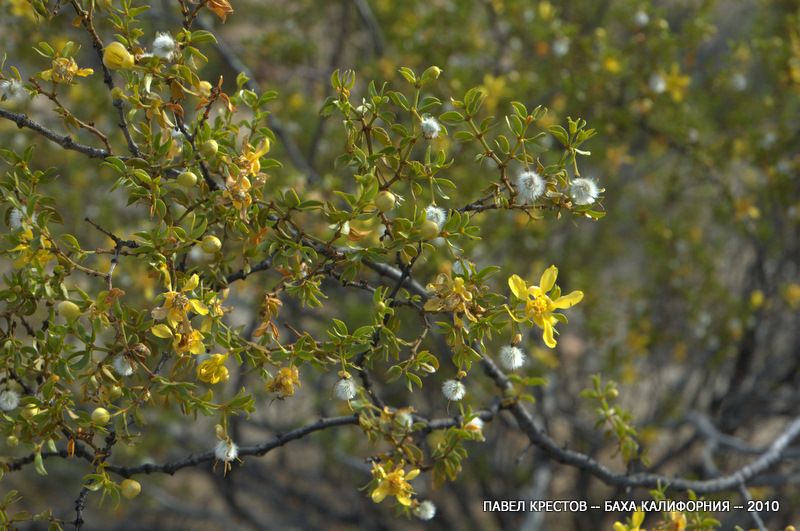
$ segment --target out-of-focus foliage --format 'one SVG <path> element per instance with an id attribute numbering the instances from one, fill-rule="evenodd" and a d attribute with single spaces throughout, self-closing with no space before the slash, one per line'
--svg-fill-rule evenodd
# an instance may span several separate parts
<path id="1" fill-rule="evenodd" d="M 3 0 L 0 4 L 0 112 L 4 238 L 0 388 L 22 399 L 0 413 L 4 461 L 31 460 L 2 478 L 1 512 L 17 524 L 33 515 L 56 526 L 75 520 L 75 499 L 87 485 L 86 527 L 207 528 L 361 527 L 526 528 L 705 529 L 755 525 L 745 510 L 726 513 L 483 513 L 482 500 L 579 499 L 600 505 L 606 500 L 693 499 L 693 492 L 612 490 L 583 470 L 563 468 L 537 449 L 502 411 L 523 400 L 553 439 L 624 472 L 652 471 L 668 476 L 711 478 L 736 470 L 765 451 L 797 411 L 798 355 L 800 167 L 800 8 L 794 1 L 427 1 L 347 0 L 166 2 Z M 761 514 L 771 529 L 800 518 L 789 464 L 750 483 L 749 495 L 780 507 Z M 264 457 L 237 454 L 318 419 L 354 414 L 354 426 L 326 429 Z M 124 470 L 211 452 L 211 458 L 170 476 L 137 474 L 141 495 Z M 484 353 L 508 371 L 513 389 L 503 393 L 479 365 Z M 19 115 L 60 136 L 47 140 Z M 705 496 L 740 501 L 738 491 Z M 104 456 L 87 464 L 80 451 Z"/>

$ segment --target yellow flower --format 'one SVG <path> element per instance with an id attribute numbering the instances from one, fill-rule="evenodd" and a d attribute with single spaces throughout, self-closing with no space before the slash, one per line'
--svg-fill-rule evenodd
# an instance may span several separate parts
<path id="1" fill-rule="evenodd" d="M 79 69 L 77 64 L 73 58 L 62 57 L 58 57 L 52 60 L 51 68 L 40 73 L 40 77 L 45 80 L 61 84 L 71 84 L 75 76 L 84 77 L 93 74 L 93 69 L 89 68 Z"/>
<path id="2" fill-rule="evenodd" d="M 631 525 L 626 525 L 619 522 L 618 521 L 613 524 L 613 531 L 646 531 L 646 529 L 640 527 L 644 520 L 645 515 L 643 511 L 638 510 L 631 516 Z"/>
<path id="3" fill-rule="evenodd" d="M 278 394 L 279 398 L 283 398 L 293 396 L 295 391 L 295 386 L 300 386 L 299 375 L 298 369 L 294 366 L 280 368 L 276 376 L 267 384 L 267 390 Z"/>
<path id="4" fill-rule="evenodd" d="M 532 321 L 543 330 L 543 340 L 548 347 L 554 348 L 557 342 L 554 338 L 554 325 L 560 320 L 565 320 L 564 315 L 553 313 L 558 309 L 567 309 L 580 302 L 583 298 L 583 291 L 574 291 L 564 296 L 560 296 L 560 288 L 555 283 L 558 273 L 558 269 L 552 265 L 541 275 L 540 286 L 528 286 L 525 281 L 516 275 L 511 276 L 508 281 L 509 287 L 516 298 L 525 302 L 525 318 L 519 318 L 509 310 L 513 319 L 518 322 L 528 320 Z M 552 291 L 553 299 L 547 294 Z"/>
<path id="5" fill-rule="evenodd" d="M 222 382 L 227 381 L 229 377 L 228 369 L 223 365 L 229 356 L 226 354 L 214 354 L 208 359 L 199 364 L 197 368 L 197 378 L 202 381 L 212 384 L 216 384 Z"/>
<path id="6" fill-rule="evenodd" d="M 411 506 L 411 496 L 414 492 L 413 488 L 408 482 L 418 476 L 420 471 L 417 469 L 412 469 L 406 474 L 401 463 L 392 471 L 387 473 L 381 464 L 373 464 L 372 475 L 379 481 L 378 485 L 371 494 L 372 500 L 376 503 L 380 503 L 388 496 L 394 496 L 400 504 L 407 506 Z"/>
<path id="7" fill-rule="evenodd" d="M 36 14 L 33 8 L 31 3 L 27 0 L 10 0 L 11 12 L 13 16 L 22 17 L 28 18 L 29 20 L 34 21 L 36 20 Z"/>
<path id="8" fill-rule="evenodd" d="M 669 530 L 672 531 L 685 531 L 687 524 L 687 520 L 684 514 L 680 512 L 672 511 L 669 515 L 670 520 L 669 521 L 670 525 Z"/>
<path id="9" fill-rule="evenodd" d="M 45 236 L 38 237 L 38 249 L 30 245 L 35 241 L 33 233 L 30 227 L 26 222 L 23 226 L 25 228 L 18 235 L 16 240 L 20 243 L 8 251 L 11 252 L 20 252 L 20 254 L 13 262 L 13 266 L 16 268 L 28 267 L 33 266 L 42 269 L 55 256 L 50 251 L 52 244 Z"/>
<path id="10" fill-rule="evenodd" d="M 163 306 L 155 308 L 151 313 L 152 317 L 157 320 L 161 320 L 165 318 L 173 328 L 177 327 L 179 323 L 183 324 L 184 330 L 190 330 L 188 315 L 191 310 L 200 315 L 205 315 L 209 312 L 207 306 L 197 299 L 190 298 L 184 293 L 193 291 L 199 285 L 199 278 L 197 274 L 193 274 L 184 285 L 180 292 L 173 291 L 169 291 L 164 294 L 165 301 Z"/>
<path id="11" fill-rule="evenodd" d="M 108 68 L 113 70 L 120 69 L 128 69 L 134 66 L 135 62 L 134 56 L 128 51 L 122 43 L 114 41 L 105 47 L 103 53 L 103 64 Z"/>
<path id="12" fill-rule="evenodd" d="M 245 140 L 242 154 L 237 160 L 236 164 L 245 175 L 257 175 L 260 170 L 260 158 L 270 151 L 270 142 L 268 138 L 264 138 L 255 150 L 250 144 Z"/>
<path id="13" fill-rule="evenodd" d="M 203 336 L 199 331 L 190 329 L 189 331 L 182 333 L 175 333 L 173 339 L 173 349 L 179 354 L 191 353 L 192 354 L 202 354 L 205 350 L 205 346 L 203 342 Z"/>
<path id="14" fill-rule="evenodd" d="M 681 102 L 685 96 L 686 90 L 690 83 L 690 77 L 687 75 L 682 75 L 679 67 L 677 63 L 672 63 L 670 72 L 665 77 L 666 89 L 670 94 L 674 102 Z"/>

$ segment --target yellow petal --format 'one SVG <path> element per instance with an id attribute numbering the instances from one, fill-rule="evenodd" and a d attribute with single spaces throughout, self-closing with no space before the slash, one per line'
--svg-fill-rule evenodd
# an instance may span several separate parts
<path id="1" fill-rule="evenodd" d="M 544 293 L 544 292 L 540 287 L 536 286 L 532 286 L 528 288 L 528 294 L 534 297 L 539 297 L 545 294 Z"/>
<path id="2" fill-rule="evenodd" d="M 189 303 L 195 312 L 200 315 L 204 315 L 208 314 L 208 310 L 207 306 L 198 300 L 194 299 L 189 299 Z"/>
<path id="3" fill-rule="evenodd" d="M 382 502 L 385 498 L 387 494 L 386 490 L 381 485 L 372 492 L 371 497 L 374 503 L 378 503 Z"/>
<path id="4" fill-rule="evenodd" d="M 643 523 L 645 515 L 643 511 L 639 510 L 638 510 L 633 514 L 632 519 L 632 524 L 636 527 L 638 527 Z"/>
<path id="5" fill-rule="evenodd" d="M 554 348 L 557 343 L 554 337 L 554 330 L 552 324 L 548 321 L 543 321 L 543 339 L 546 345 L 550 348 Z"/>
<path id="6" fill-rule="evenodd" d="M 411 504 L 411 499 L 409 494 L 401 494 L 397 496 L 397 498 L 398 502 L 404 506 L 410 506 Z"/>
<path id="7" fill-rule="evenodd" d="M 199 284 L 199 278 L 197 274 L 193 274 L 185 284 L 182 291 L 191 291 L 195 289 Z"/>
<path id="8" fill-rule="evenodd" d="M 81 77 L 86 77 L 93 74 L 94 70 L 91 68 L 82 68 L 84 69 L 80 69 L 77 71 L 77 75 Z"/>
<path id="9" fill-rule="evenodd" d="M 525 281 L 515 274 L 508 278 L 508 283 L 509 287 L 517 299 L 523 300 L 527 300 L 527 295 L 528 289 Z"/>
<path id="10" fill-rule="evenodd" d="M 151 328 L 151 333 L 157 337 L 162 338 L 169 338 L 173 336 L 172 332 L 169 327 L 163 324 L 159 324 Z"/>
<path id="11" fill-rule="evenodd" d="M 567 294 L 569 295 L 562 296 L 555 300 L 553 303 L 555 309 L 566 309 L 571 307 L 578 303 L 582 300 L 584 295 L 582 291 L 577 291 L 577 290 Z"/>
<path id="12" fill-rule="evenodd" d="M 413 469 L 406 474 L 405 478 L 408 482 L 409 481 L 415 478 L 419 475 L 420 471 L 419 469 Z"/>
<path id="13" fill-rule="evenodd" d="M 540 287 L 543 292 L 548 292 L 552 289 L 555 284 L 557 277 L 558 273 L 558 269 L 553 265 L 552 265 L 544 271 L 540 279 Z"/>

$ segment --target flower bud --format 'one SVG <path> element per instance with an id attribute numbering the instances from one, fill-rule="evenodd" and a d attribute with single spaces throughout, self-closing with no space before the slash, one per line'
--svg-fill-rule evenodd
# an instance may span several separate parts
<path id="1" fill-rule="evenodd" d="M 115 41 L 106 46 L 103 53 L 103 64 L 108 68 L 113 70 L 122 69 L 128 69 L 134 66 L 135 62 L 134 56 L 128 51 L 122 43 Z"/>

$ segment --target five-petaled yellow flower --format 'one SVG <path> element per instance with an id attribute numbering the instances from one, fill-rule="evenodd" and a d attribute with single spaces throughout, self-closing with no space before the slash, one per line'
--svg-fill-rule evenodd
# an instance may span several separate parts
<path id="1" fill-rule="evenodd" d="M 670 72 L 665 77 L 666 89 L 670 94 L 671 98 L 677 103 L 683 101 L 687 89 L 691 80 L 689 76 L 681 74 L 680 68 L 677 63 L 672 63 Z"/>
<path id="2" fill-rule="evenodd" d="M 418 476 L 420 471 L 417 469 L 413 469 L 406 473 L 403 468 L 403 464 L 401 463 L 392 471 L 387 473 L 381 464 L 373 464 L 372 476 L 379 480 L 378 486 L 372 491 L 371 496 L 372 500 L 376 503 L 380 503 L 388 496 L 394 496 L 400 504 L 407 506 L 411 506 L 411 496 L 414 492 L 413 488 L 408 482 Z"/>
<path id="3" fill-rule="evenodd" d="M 228 358 L 228 354 L 214 354 L 197 366 L 197 376 L 199 380 L 212 384 L 216 384 L 222 382 L 227 381 L 229 377 L 229 372 L 224 364 Z"/>
<path id="4" fill-rule="evenodd" d="M 191 310 L 200 315 L 204 315 L 208 314 L 208 308 L 199 300 L 190 298 L 185 294 L 192 291 L 199 285 L 199 278 L 197 274 L 193 274 L 186 282 L 180 292 L 173 291 L 169 291 L 164 294 L 165 301 L 163 306 L 158 307 L 152 310 L 151 314 L 154 319 L 159 320 L 166 318 L 169 323 L 173 328 L 177 327 L 179 323 L 184 325 L 184 330 L 189 330 L 190 326 L 188 322 L 188 314 Z"/>
<path id="5" fill-rule="evenodd" d="M 567 309 L 583 300 L 583 291 L 574 291 L 564 296 L 560 296 L 560 288 L 555 283 L 558 273 L 558 269 L 552 265 L 541 275 L 539 286 L 528 286 L 524 280 L 516 275 L 511 276 L 508 281 L 509 287 L 516 298 L 525 302 L 525 317 L 519 318 L 509 309 L 510 316 L 519 323 L 528 320 L 532 321 L 543 330 L 543 340 L 548 347 L 554 348 L 557 342 L 554 337 L 554 326 L 559 320 L 566 321 L 565 317 L 561 314 L 554 313 L 554 310 Z"/>

